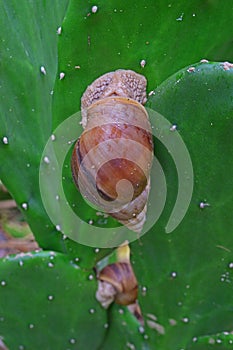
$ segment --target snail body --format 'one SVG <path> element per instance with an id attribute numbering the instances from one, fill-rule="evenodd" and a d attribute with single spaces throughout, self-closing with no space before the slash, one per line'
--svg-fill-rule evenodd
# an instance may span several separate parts
<path id="1" fill-rule="evenodd" d="M 146 78 L 132 71 L 118 70 L 106 74 L 94 81 L 87 89 L 82 97 L 81 104 L 83 132 L 76 144 L 72 156 L 72 172 L 75 183 L 85 198 L 135 232 L 141 232 L 146 216 L 147 203 L 150 187 L 150 171 L 153 153 L 153 145 L 150 125 L 147 112 L 143 105 L 146 101 Z"/>

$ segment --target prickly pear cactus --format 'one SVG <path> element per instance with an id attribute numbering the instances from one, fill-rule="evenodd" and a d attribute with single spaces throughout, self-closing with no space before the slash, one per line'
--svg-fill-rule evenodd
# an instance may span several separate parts
<path id="1" fill-rule="evenodd" d="M 232 345 L 232 294 L 233 270 L 231 229 L 232 225 L 232 162 L 233 68 L 227 61 L 233 61 L 231 4 L 218 1 L 165 2 L 161 1 L 100 1 L 95 5 L 88 1 L 60 0 L 50 2 L 2 1 L 0 20 L 2 34 L 0 116 L 0 178 L 8 188 L 29 223 L 42 251 L 7 257 L 0 261 L 0 335 L 9 349 L 152 349 L 230 349 Z M 98 261 L 108 254 L 110 250 L 84 246 L 64 236 L 50 219 L 43 205 L 39 187 L 39 168 L 44 147 L 58 125 L 80 109 L 80 98 L 87 86 L 100 75 L 119 68 L 130 69 L 147 76 L 149 98 L 146 106 L 170 121 L 170 129 L 158 131 L 170 139 L 178 135 L 182 137 L 191 158 L 194 175 L 193 193 L 188 210 L 182 221 L 172 233 L 166 233 L 165 228 L 176 201 L 179 184 L 179 168 L 160 137 L 154 137 L 155 154 L 166 176 L 167 198 L 162 215 L 146 235 L 131 244 L 131 262 L 139 283 L 139 300 L 145 324 L 143 329 L 127 308 L 113 304 L 108 310 L 104 310 L 95 298 L 97 283 L 94 269 Z M 63 171 L 63 184 L 70 204 L 81 200 L 72 182 L 70 170 L 65 166 L 71 161 L 68 153 Z M 92 220 L 97 226 L 106 227 L 112 223 L 105 218 L 96 217 L 93 209 L 84 204 L 79 213 L 85 222 Z M 152 114 L 151 123 L 158 128 Z"/>

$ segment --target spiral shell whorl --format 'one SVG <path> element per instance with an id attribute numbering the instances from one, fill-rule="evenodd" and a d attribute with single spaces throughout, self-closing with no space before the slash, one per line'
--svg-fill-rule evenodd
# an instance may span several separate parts
<path id="1" fill-rule="evenodd" d="M 149 194 L 150 190 L 150 177 L 147 185 L 143 192 L 134 200 L 129 204 L 131 205 L 126 205 L 122 210 L 117 213 L 111 215 L 115 218 L 121 223 L 130 229 L 131 230 L 140 233 L 142 230 L 146 220 L 147 204 Z M 131 218 L 129 218 L 129 214 L 131 213 Z M 132 211 L 129 213 L 129 209 L 130 210 Z"/>

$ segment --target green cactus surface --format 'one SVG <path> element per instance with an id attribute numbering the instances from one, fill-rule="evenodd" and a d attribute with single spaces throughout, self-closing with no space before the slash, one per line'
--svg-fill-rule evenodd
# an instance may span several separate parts
<path id="1" fill-rule="evenodd" d="M 4 259 L 1 263 L 1 280 L 0 285 L 1 302 L 0 306 L 1 324 L 1 334 L 10 332 L 11 336 L 6 338 L 6 343 L 9 349 L 76 349 L 85 344 L 87 337 L 90 348 L 98 348 L 104 336 L 107 320 L 102 308 L 96 303 L 94 298 L 96 286 L 93 271 L 83 271 L 78 265 L 78 259 L 71 261 L 68 256 L 52 252 L 26 253 Z"/>
<path id="2" fill-rule="evenodd" d="M 229 62 L 233 61 L 232 34 L 233 5 L 229 2 L 196 0 L 190 1 L 99 1 L 95 4 L 89 1 L 68 0 L 40 1 L 1 1 L 0 23 L 1 33 L 0 77 L 0 178 L 7 187 L 27 220 L 42 250 L 35 252 L 10 256 L 0 260 L 0 336 L 10 350 L 49 350 L 80 349 L 111 350 L 127 349 L 160 350 L 183 350 L 231 349 L 233 342 L 233 284 L 232 203 L 233 165 L 232 161 L 233 141 L 232 137 L 233 115 L 233 67 Z M 126 307 L 113 304 L 105 311 L 94 297 L 97 287 L 95 266 L 102 258 L 111 259 L 108 255 L 112 250 L 86 246 L 69 239 L 50 219 L 43 205 L 39 184 L 39 171 L 44 148 L 56 128 L 66 119 L 80 110 L 80 99 L 87 86 L 100 75 L 120 68 L 136 70 L 148 79 L 148 106 L 151 123 L 158 136 L 162 133 L 172 141 L 177 135 L 181 137 L 188 150 L 192 164 L 194 177 L 192 198 L 187 212 L 182 221 L 170 234 L 165 229 L 175 204 L 180 185 L 178 170 L 171 153 L 159 137 L 154 137 L 155 155 L 165 174 L 167 191 L 166 203 L 161 216 L 148 233 L 131 244 L 131 260 L 139 285 L 139 300 L 145 324 L 143 329 Z M 66 158 L 62 171 L 63 186 L 69 203 L 80 208 L 79 216 L 87 223 L 91 220 L 102 228 L 117 224 L 112 219 L 96 216 L 96 211 L 84 202 L 73 184 L 70 167 L 71 149 Z M 163 131 L 152 111 L 168 120 L 170 127 Z M 81 128 L 77 124 L 77 139 Z M 59 216 L 64 215 L 60 207 Z"/>

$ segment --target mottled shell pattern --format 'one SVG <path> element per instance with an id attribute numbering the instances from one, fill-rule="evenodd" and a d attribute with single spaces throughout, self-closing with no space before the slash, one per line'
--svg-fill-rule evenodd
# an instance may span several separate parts
<path id="1" fill-rule="evenodd" d="M 114 72 L 107 73 L 96 80 L 87 88 L 81 99 L 82 125 L 84 130 L 75 146 L 72 157 L 72 172 L 74 180 L 81 193 L 93 204 L 113 217 L 133 231 L 141 232 L 146 219 L 147 203 L 150 187 L 150 172 L 153 156 L 153 145 L 150 125 L 147 112 L 143 105 L 146 101 L 146 78 L 130 70 L 118 70 Z"/>

